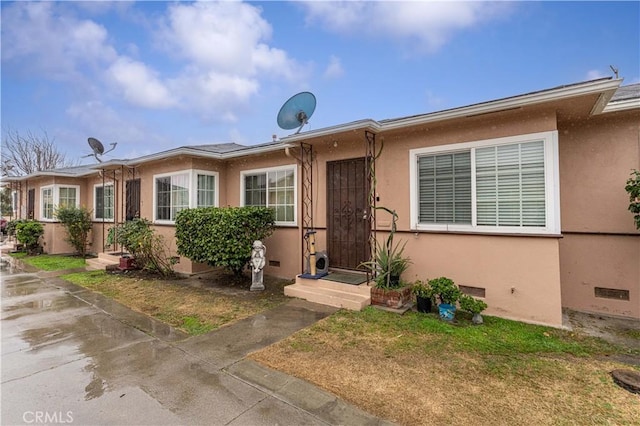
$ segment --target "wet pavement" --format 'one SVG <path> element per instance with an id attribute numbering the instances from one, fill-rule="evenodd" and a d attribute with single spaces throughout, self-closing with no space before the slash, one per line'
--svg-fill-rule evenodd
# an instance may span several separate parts
<path id="1" fill-rule="evenodd" d="M 297 300 L 204 335 L 192 337 L 144 315 L 136 313 L 107 298 L 47 274 L 9 269 L 2 272 L 1 418 L 2 425 L 41 424 L 116 425 L 175 425 L 179 424 L 228 425 L 270 425 L 383 424 L 387 423 L 352 406 L 311 384 L 265 367 L 245 358 L 248 353 L 271 344 L 333 312 L 333 308 Z"/>

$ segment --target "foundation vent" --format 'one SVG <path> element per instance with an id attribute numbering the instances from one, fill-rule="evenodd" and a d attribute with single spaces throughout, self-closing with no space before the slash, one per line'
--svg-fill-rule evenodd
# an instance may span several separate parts
<path id="1" fill-rule="evenodd" d="M 484 298 L 485 296 L 485 288 L 470 286 L 468 286 L 460 285 L 459 288 L 463 293 L 474 297 L 479 297 Z"/>
<path id="2" fill-rule="evenodd" d="M 629 290 L 616 289 L 599 287 L 594 288 L 595 293 L 595 297 L 627 301 L 629 301 L 630 297 Z"/>
<path id="3" fill-rule="evenodd" d="M 280 261 L 273 260 L 269 260 L 268 265 L 274 267 L 280 267 Z"/>

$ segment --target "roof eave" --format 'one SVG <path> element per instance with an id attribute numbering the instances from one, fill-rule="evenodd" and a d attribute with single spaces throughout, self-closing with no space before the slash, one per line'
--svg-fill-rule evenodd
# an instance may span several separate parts
<path id="1" fill-rule="evenodd" d="M 126 161 L 124 165 L 131 166 L 135 166 L 147 162 L 161 160 L 178 155 L 186 155 L 204 158 L 221 160 L 234 158 L 244 156 L 278 151 L 287 147 L 286 143 L 254 147 L 249 147 L 224 153 L 209 152 L 207 151 L 186 147 L 182 147 L 159 153 L 152 154 L 134 159 Z"/>
<path id="2" fill-rule="evenodd" d="M 609 100 L 621 83 L 623 79 L 611 80 L 607 79 L 554 89 L 495 101 L 419 116 L 396 120 L 382 125 L 384 130 L 389 130 L 458 118 L 478 115 L 514 109 L 537 104 L 593 94 L 600 94 L 599 100 L 604 99 Z"/>
<path id="3" fill-rule="evenodd" d="M 371 119 L 365 119 L 343 125 L 339 125 L 306 132 L 298 134 L 294 134 L 280 139 L 289 143 L 293 143 L 310 139 L 331 135 L 335 135 L 336 133 L 345 132 L 356 130 L 369 130 L 373 132 L 378 132 L 382 128 L 379 122 Z"/>
<path id="4" fill-rule="evenodd" d="M 70 178 L 83 177 L 91 175 L 97 172 L 97 170 L 91 170 L 86 172 L 76 173 L 64 173 L 53 171 L 42 171 L 22 176 L 6 176 L 1 179 L 5 181 L 16 182 L 39 178 L 44 177 L 66 177 Z"/>
<path id="5" fill-rule="evenodd" d="M 628 110 L 636 109 L 640 109 L 640 99 L 636 98 L 637 99 L 629 99 L 621 101 L 611 102 L 607 104 L 601 112 L 602 113 L 607 113 Z"/>

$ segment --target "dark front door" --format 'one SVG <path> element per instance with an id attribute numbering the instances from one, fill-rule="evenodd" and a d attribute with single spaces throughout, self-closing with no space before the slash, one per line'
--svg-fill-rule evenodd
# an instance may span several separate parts
<path id="1" fill-rule="evenodd" d="M 329 263 L 332 267 L 350 269 L 355 269 L 363 262 L 369 260 L 369 240 L 370 224 L 368 218 L 369 211 L 368 200 L 367 162 L 365 158 L 357 158 L 327 163 L 327 238 Z"/>
<path id="2" fill-rule="evenodd" d="M 131 220 L 134 218 L 140 218 L 140 179 L 126 180 L 126 220 Z"/>
<path id="3" fill-rule="evenodd" d="M 35 219 L 35 189 L 30 189 L 28 190 L 27 199 L 27 218 L 30 219 Z"/>

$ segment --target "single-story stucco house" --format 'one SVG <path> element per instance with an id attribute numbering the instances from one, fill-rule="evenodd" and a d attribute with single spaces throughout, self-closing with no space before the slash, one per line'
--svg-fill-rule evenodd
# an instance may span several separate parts
<path id="1" fill-rule="evenodd" d="M 35 218 L 45 225 L 44 246 L 47 253 L 71 253 L 64 230 L 52 217 L 55 206 L 65 202 L 89 207 L 95 216 L 90 252 L 102 253 L 108 227 L 136 216 L 150 219 L 175 251 L 174 217 L 181 209 L 208 206 L 266 205 L 275 208 L 277 229 L 268 241 L 266 274 L 291 278 L 303 272 L 308 249 L 303 235 L 310 229 L 316 230 L 316 249 L 326 251 L 330 267 L 351 270 L 370 258 L 372 242 L 387 237 L 392 217 L 373 206 L 383 206 L 398 212 L 396 239 L 406 241 L 405 252 L 413 262 L 403 278 L 408 281 L 446 276 L 490 305 L 486 314 L 561 327 L 563 308 L 640 319 L 640 232 L 636 230 L 624 187 L 632 169 L 640 169 L 640 84 L 621 86 L 621 79 L 603 78 L 443 111 L 380 121 L 367 119 L 294 134 L 264 145 L 242 146 L 233 143 L 182 147 L 137 158 L 35 173 L 31 175 L 2 179 L 12 188 L 19 218 Z M 341 289 L 298 280 L 288 294 L 319 301 L 338 300 Z M 182 274 L 205 272 L 209 267 L 181 258 L 174 268 Z"/>

